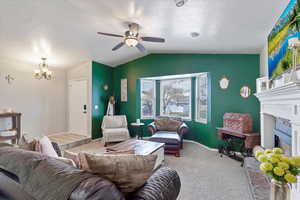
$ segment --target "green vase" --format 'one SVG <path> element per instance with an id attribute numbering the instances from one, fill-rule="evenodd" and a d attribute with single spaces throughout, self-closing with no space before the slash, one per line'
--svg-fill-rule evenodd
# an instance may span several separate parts
<path id="1" fill-rule="evenodd" d="M 284 183 L 277 181 L 274 179 L 272 179 L 271 182 L 271 189 L 270 200 L 290 200 L 290 185 L 286 183 Z"/>

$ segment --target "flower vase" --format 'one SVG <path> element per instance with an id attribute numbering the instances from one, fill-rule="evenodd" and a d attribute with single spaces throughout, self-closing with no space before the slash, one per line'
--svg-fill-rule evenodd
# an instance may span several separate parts
<path id="1" fill-rule="evenodd" d="M 270 200 L 290 200 L 290 188 L 289 184 L 280 182 L 275 180 L 276 179 L 272 179 L 271 182 L 271 189 Z"/>

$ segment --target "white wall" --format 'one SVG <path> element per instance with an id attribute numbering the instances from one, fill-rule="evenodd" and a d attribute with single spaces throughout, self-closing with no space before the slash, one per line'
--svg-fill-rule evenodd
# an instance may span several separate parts
<path id="1" fill-rule="evenodd" d="M 261 52 L 260 55 L 260 75 L 261 77 L 268 76 L 268 45 L 266 40 L 264 47 Z"/>
<path id="2" fill-rule="evenodd" d="M 88 99 L 88 103 L 87 108 L 88 112 L 87 115 L 88 115 L 87 119 L 87 123 L 88 133 L 91 138 L 91 133 L 92 123 L 91 119 L 92 117 L 91 112 L 92 98 L 92 61 L 87 61 L 72 67 L 72 68 L 67 71 L 67 77 L 68 81 L 73 80 L 87 80 L 88 84 L 88 95 L 87 93 Z M 67 110 L 67 116 L 69 120 L 69 113 Z"/>
<path id="3" fill-rule="evenodd" d="M 5 108 L 12 108 L 14 111 L 22 113 L 22 131 L 34 136 L 47 135 L 66 131 L 67 127 L 67 117 L 66 113 L 67 103 L 67 81 L 66 72 L 63 70 L 55 70 L 51 69 L 53 72 L 53 79 L 49 81 L 45 80 L 38 80 L 33 77 L 33 70 L 37 67 L 29 64 L 0 60 L 0 109 Z M 10 86 L 4 78 L 8 74 L 12 75 L 15 79 Z M 0 129 L 2 129 L 9 125 L 6 120 L 0 120 Z"/>

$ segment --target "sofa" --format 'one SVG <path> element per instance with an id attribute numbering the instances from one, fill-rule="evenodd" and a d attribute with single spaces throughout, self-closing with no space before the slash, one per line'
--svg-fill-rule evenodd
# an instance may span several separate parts
<path id="1" fill-rule="evenodd" d="M 154 142 L 158 142 L 165 143 L 165 152 L 175 154 L 175 156 L 179 157 L 180 155 L 180 151 L 183 147 L 183 136 L 189 132 L 189 128 L 188 127 L 182 120 L 178 118 L 164 117 L 157 117 L 152 123 L 147 126 L 148 130 L 150 131 L 152 135 L 149 140 Z"/>
<path id="2" fill-rule="evenodd" d="M 57 199 L 64 200 L 139 200 L 175 200 L 179 193 L 181 185 L 180 179 L 176 171 L 169 168 L 161 168 L 154 172 L 144 185 L 135 192 L 128 194 L 122 194 L 114 184 L 98 176 L 79 169 L 65 163 L 54 158 L 43 155 L 37 152 L 28 151 L 12 147 L 1 147 L 0 152 L 0 199 L 13 200 L 28 200 L 32 199 L 39 200 L 53 200 Z"/>
<path id="3" fill-rule="evenodd" d="M 119 142 L 124 141 L 130 138 L 126 116 L 124 115 L 117 115 L 113 116 L 104 116 L 101 128 L 102 128 L 103 140 L 105 145 L 110 142 Z"/>

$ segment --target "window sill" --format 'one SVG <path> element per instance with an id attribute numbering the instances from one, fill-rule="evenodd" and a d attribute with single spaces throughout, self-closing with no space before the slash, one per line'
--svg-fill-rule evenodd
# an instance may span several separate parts
<path id="1" fill-rule="evenodd" d="M 205 124 L 205 125 L 209 123 L 207 121 L 203 121 L 195 120 L 195 122 L 203 124 Z"/>

